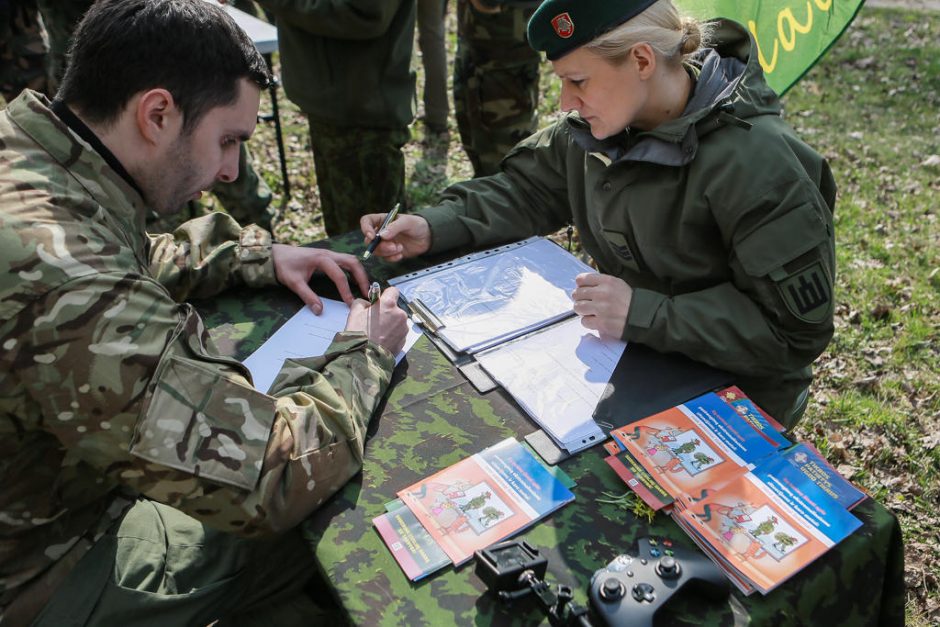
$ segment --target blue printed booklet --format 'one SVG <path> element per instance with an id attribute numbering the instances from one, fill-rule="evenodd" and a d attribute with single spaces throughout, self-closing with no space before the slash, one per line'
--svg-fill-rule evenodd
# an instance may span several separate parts
<path id="1" fill-rule="evenodd" d="M 718 565 L 729 572 L 730 577 L 746 595 L 756 589 L 766 594 L 801 570 L 861 526 L 861 522 L 838 501 L 820 487 L 798 467 L 782 456 L 778 456 L 733 480 L 705 498 L 685 508 L 674 510 L 674 518 Z"/>
<path id="2" fill-rule="evenodd" d="M 807 443 L 798 443 L 780 454 L 785 459 L 848 510 L 852 509 L 868 495 L 839 474 L 837 470 L 830 465 L 816 448 Z"/>
<path id="3" fill-rule="evenodd" d="M 575 498 L 563 480 L 546 469 L 528 449 L 514 439 L 509 438 L 453 465 L 399 492 L 403 507 L 377 517 L 373 523 L 408 577 L 416 580 L 451 562 L 458 566 L 470 559 L 475 551 L 501 541 L 549 514 Z M 446 555 L 448 561 L 443 563 L 439 551 Z"/>

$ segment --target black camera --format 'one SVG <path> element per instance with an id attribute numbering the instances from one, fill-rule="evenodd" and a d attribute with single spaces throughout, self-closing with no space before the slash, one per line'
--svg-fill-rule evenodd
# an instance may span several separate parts
<path id="1" fill-rule="evenodd" d="M 476 561 L 475 574 L 487 585 L 488 591 L 496 595 L 499 600 L 507 605 L 518 599 L 533 594 L 553 626 L 568 626 L 591 627 L 586 608 L 572 602 L 573 595 L 569 586 L 557 585 L 554 589 L 543 580 L 547 569 L 547 559 L 525 541 L 510 541 L 475 552 Z"/>

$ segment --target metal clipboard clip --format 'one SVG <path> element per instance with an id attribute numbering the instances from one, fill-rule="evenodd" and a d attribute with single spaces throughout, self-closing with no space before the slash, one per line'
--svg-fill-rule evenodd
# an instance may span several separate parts
<path id="1" fill-rule="evenodd" d="M 408 303 L 408 308 L 423 326 L 433 333 L 437 333 L 440 329 L 444 328 L 444 324 L 440 320 L 420 299 L 416 298 Z"/>

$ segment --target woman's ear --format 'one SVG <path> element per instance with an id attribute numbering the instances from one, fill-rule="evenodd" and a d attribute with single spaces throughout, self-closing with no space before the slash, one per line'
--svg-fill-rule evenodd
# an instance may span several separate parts
<path id="1" fill-rule="evenodd" d="M 629 59 L 635 66 L 641 79 L 646 80 L 654 74 L 656 67 L 656 56 L 651 46 L 647 43 L 639 43 L 631 48 Z"/>

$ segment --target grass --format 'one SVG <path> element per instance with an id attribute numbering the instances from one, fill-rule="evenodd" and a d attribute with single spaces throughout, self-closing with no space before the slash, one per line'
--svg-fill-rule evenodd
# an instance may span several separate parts
<path id="1" fill-rule="evenodd" d="M 836 466 L 898 515 L 905 542 L 908 625 L 935 624 L 940 616 L 938 581 L 940 574 L 940 517 L 936 507 L 940 497 L 940 382 L 937 365 L 940 360 L 940 252 L 936 206 L 940 178 L 940 13 L 866 9 L 832 51 L 785 99 L 788 118 L 801 134 L 830 160 L 841 190 L 836 219 L 838 270 L 837 336 L 819 363 L 813 403 L 799 430 L 799 436 L 816 442 Z"/>
<path id="2" fill-rule="evenodd" d="M 940 13 L 865 8 L 840 41 L 784 98 L 787 119 L 808 142 L 829 159 L 840 189 L 836 216 L 838 268 L 836 336 L 818 362 L 812 402 L 796 436 L 817 445 L 838 469 L 899 516 L 905 543 L 908 625 L 934 625 L 940 618 L 940 512 L 940 375 L 940 242 L 938 238 L 937 204 L 940 176 Z M 294 198 L 284 206 L 274 232 L 281 240 L 303 242 L 323 236 L 304 122 L 290 103 L 284 104 Z M 446 185 L 472 175 L 453 125 L 448 139 L 426 138 L 420 121 L 413 126 L 413 141 L 406 147 L 409 197 L 415 206 L 431 204 Z M 269 126 L 252 142 L 271 186 L 278 186 L 277 158 Z M 557 119 L 558 85 L 545 65 L 542 81 L 541 124 Z M 454 29 L 450 23 L 451 53 Z"/>

